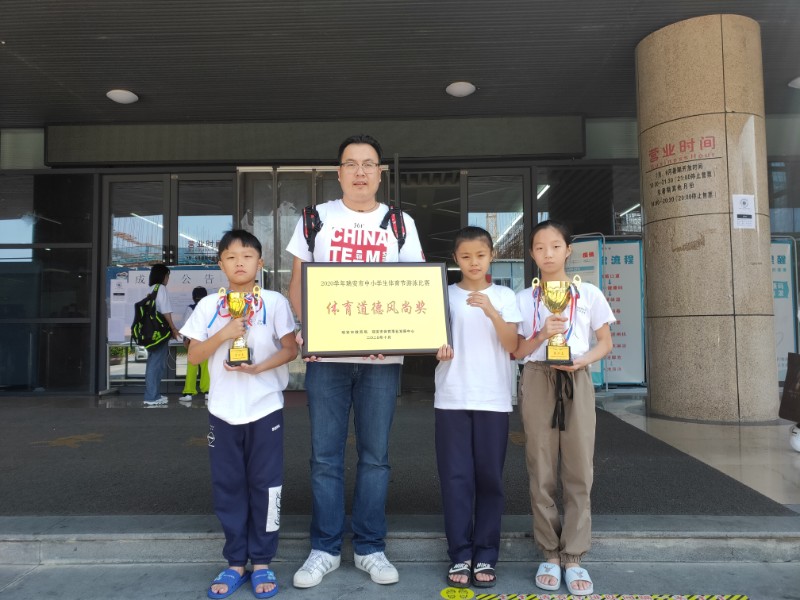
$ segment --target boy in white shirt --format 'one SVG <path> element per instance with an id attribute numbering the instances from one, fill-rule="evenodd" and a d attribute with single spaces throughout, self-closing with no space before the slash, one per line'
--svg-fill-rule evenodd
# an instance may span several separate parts
<path id="1" fill-rule="evenodd" d="M 229 565 L 212 583 L 208 591 L 209 598 L 226 598 L 252 576 L 245 568 L 249 559 L 253 567 L 252 579 L 253 591 L 257 598 L 267 598 L 276 594 L 279 587 L 269 565 L 277 550 L 283 466 L 283 391 L 288 383 L 288 363 L 297 356 L 294 321 L 288 301 L 281 294 L 271 291 L 254 292 L 257 276 L 262 270 L 261 245 L 256 237 L 244 230 L 231 230 L 219 241 L 219 266 L 228 279 L 231 291 L 247 293 L 246 300 L 250 307 L 245 317 L 231 318 L 225 294 L 202 298 L 180 332 L 189 340 L 188 359 L 193 365 L 208 360 L 211 383 L 209 395 L 209 450 L 214 506 L 226 537 L 223 554 Z M 228 365 L 229 340 L 245 335 L 253 364 Z"/>

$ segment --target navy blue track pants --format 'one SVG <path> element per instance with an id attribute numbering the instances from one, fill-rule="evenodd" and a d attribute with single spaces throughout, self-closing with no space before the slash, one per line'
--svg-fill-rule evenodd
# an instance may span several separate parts
<path id="1" fill-rule="evenodd" d="M 269 564 L 277 552 L 283 468 L 283 411 L 279 410 L 251 423 L 239 425 L 231 425 L 209 413 L 209 452 L 214 509 L 225 534 L 224 556 L 230 566 L 246 566 L 248 559 L 254 564 Z"/>
<path id="2" fill-rule="evenodd" d="M 504 509 L 503 471 L 509 430 L 509 414 L 501 412 L 435 409 L 435 440 L 449 558 L 454 563 L 471 560 L 473 565 L 479 562 L 495 565 L 498 559 L 502 516 Z"/>

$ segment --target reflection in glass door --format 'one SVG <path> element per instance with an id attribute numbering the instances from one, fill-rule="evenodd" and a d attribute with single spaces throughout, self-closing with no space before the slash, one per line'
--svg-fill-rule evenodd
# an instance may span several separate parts
<path id="1" fill-rule="evenodd" d="M 480 170 L 470 170 L 466 179 L 467 193 L 467 221 L 469 225 L 482 227 L 490 233 L 494 242 L 496 255 L 490 270 L 493 283 L 509 287 L 516 292 L 524 289 L 526 279 L 526 264 L 529 254 L 527 250 L 527 232 L 531 229 L 525 218 L 525 207 L 531 208 L 530 170 L 526 169 Z"/>
<path id="2" fill-rule="evenodd" d="M 165 261 L 166 241 L 164 231 L 164 216 L 168 210 L 169 194 L 166 176 L 110 177 L 105 180 L 106 200 L 103 205 L 110 207 L 110 252 L 108 264 L 123 266 L 142 266 Z"/>
<path id="3" fill-rule="evenodd" d="M 177 231 L 173 233 L 175 241 L 169 244 L 170 251 L 177 246 L 177 257 L 171 257 L 176 265 L 217 265 L 217 247 L 223 233 L 233 228 L 233 217 L 235 205 L 234 181 L 232 176 L 206 175 L 178 176 L 173 174 L 171 197 L 176 200 L 171 204 L 177 215 Z"/>
<path id="4" fill-rule="evenodd" d="M 123 266 L 146 266 L 161 262 L 171 265 L 199 265 L 216 263 L 216 246 L 223 233 L 232 228 L 235 205 L 234 179 L 232 174 L 111 176 L 105 178 L 105 206 L 109 207 L 110 234 L 108 264 Z"/>

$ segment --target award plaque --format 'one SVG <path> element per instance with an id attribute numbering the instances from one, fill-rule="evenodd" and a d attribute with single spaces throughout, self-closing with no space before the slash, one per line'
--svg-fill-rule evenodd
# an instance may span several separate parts
<path id="1" fill-rule="evenodd" d="M 251 293 L 227 291 L 227 293 L 224 288 L 220 289 L 220 294 L 226 296 L 228 310 L 232 319 L 243 318 L 247 319 L 254 310 L 254 305 L 258 303 L 260 294 L 260 287 L 256 285 Z M 246 340 L 247 332 L 245 334 L 234 339 L 228 352 L 228 358 L 226 362 L 231 366 L 237 366 L 243 364 L 253 364 L 251 349 L 246 345 Z"/>
<path id="2" fill-rule="evenodd" d="M 572 282 L 566 281 L 554 281 L 540 282 L 539 278 L 534 278 L 532 285 L 534 289 L 539 285 L 541 298 L 545 306 L 553 315 L 558 316 L 570 305 L 573 309 L 570 315 L 568 332 L 555 334 L 550 338 L 546 347 L 546 358 L 545 362 L 549 364 L 568 365 L 572 364 L 571 350 L 567 342 L 572 328 L 574 317 L 574 301 L 577 297 L 577 288 L 581 281 L 580 276 L 575 275 Z"/>
<path id="3" fill-rule="evenodd" d="M 323 263 L 303 262 L 302 267 L 302 314 L 303 357 L 351 357 L 377 355 L 435 354 L 442 345 L 452 343 L 447 295 L 446 265 L 442 263 Z"/>

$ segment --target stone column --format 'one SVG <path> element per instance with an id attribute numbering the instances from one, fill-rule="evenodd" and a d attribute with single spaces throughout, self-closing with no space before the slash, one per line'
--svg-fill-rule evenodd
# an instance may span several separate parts
<path id="1" fill-rule="evenodd" d="M 753 19 L 735 15 L 709 15 L 676 23 L 648 35 L 636 48 L 638 122 L 645 252 L 646 318 L 649 393 L 647 406 L 651 414 L 701 421 L 752 422 L 776 420 L 779 405 L 770 258 L 770 234 L 760 29 Z M 755 205 L 754 228 L 744 230 L 731 204 L 750 201 Z"/>

